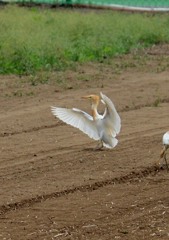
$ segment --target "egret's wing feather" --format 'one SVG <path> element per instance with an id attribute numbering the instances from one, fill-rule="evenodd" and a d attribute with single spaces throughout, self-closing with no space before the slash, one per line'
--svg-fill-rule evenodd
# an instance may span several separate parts
<path id="1" fill-rule="evenodd" d="M 99 137 L 97 129 L 93 121 L 93 118 L 88 114 L 80 110 L 75 108 L 71 109 L 62 108 L 56 107 L 51 107 L 51 110 L 53 114 L 54 115 L 64 122 L 70 125 L 79 129 L 86 134 L 91 138 L 97 140 L 99 140 Z"/>
<path id="2" fill-rule="evenodd" d="M 105 113 L 104 111 L 103 119 L 104 125 L 107 130 L 108 131 L 112 133 L 110 134 L 114 137 L 120 132 L 121 126 L 121 120 L 119 114 L 118 114 L 114 105 L 112 101 L 106 96 L 102 93 L 100 93 L 101 97 L 104 102 L 106 106 Z"/>

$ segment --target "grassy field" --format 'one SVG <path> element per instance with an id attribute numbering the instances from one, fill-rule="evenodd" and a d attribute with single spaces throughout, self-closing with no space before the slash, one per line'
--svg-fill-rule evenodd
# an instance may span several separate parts
<path id="1" fill-rule="evenodd" d="M 107 5 L 118 5 L 125 6 L 140 7 L 144 7 L 163 8 L 168 8 L 169 6 L 169 0 L 130 0 L 91 0 L 23 0 L 8 0 L 8 2 L 14 2 L 34 3 L 32 2 L 37 3 L 43 4 L 41 3 L 52 4 L 86 4 L 93 5 L 91 4 L 98 5 L 102 5 L 100 6 Z"/>
<path id="2" fill-rule="evenodd" d="M 57 70 L 63 70 L 69 68 L 77 62 L 102 61 L 105 59 L 130 52 L 132 49 L 146 47 L 155 44 L 169 42 L 169 16 L 160 14 L 154 15 L 140 14 L 118 13 L 111 11 L 88 11 L 66 10 L 53 10 L 47 9 L 43 10 L 36 8 L 22 8 L 15 6 L 9 6 L 0 9 L 0 74 L 7 74 L 11 73 L 18 74 L 27 74 L 34 73 L 40 70 L 50 71 Z"/>

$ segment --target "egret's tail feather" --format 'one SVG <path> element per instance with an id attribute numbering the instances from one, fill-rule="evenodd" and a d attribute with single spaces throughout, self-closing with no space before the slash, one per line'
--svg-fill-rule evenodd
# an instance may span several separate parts
<path id="1" fill-rule="evenodd" d="M 116 138 L 112 138 L 111 144 L 105 143 L 103 141 L 103 146 L 110 149 L 115 147 L 118 143 L 118 140 Z"/>

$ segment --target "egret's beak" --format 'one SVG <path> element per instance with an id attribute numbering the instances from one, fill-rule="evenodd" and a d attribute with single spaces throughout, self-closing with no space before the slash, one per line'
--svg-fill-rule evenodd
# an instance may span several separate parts
<path id="1" fill-rule="evenodd" d="M 80 98 L 85 99 L 89 99 L 90 98 L 89 94 L 88 96 L 83 96 Z"/>

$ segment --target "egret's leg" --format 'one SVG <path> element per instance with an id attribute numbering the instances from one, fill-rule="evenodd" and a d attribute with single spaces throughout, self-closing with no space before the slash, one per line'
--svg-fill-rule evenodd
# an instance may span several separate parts
<path id="1" fill-rule="evenodd" d="M 169 167 L 167 162 L 166 153 L 164 155 L 165 164 L 166 162 L 167 171 L 169 171 Z"/>
<path id="2" fill-rule="evenodd" d="M 98 144 L 94 149 L 95 150 L 99 150 L 103 148 L 103 142 L 100 140 Z"/>
<path id="3" fill-rule="evenodd" d="M 161 156 L 158 161 L 155 162 L 155 164 L 157 167 L 161 167 L 162 163 L 161 165 Z"/>
<path id="4" fill-rule="evenodd" d="M 160 157 L 158 161 L 155 162 L 155 165 L 158 165 L 156 166 L 162 168 L 164 157 Z"/>
<path id="5" fill-rule="evenodd" d="M 167 147 L 168 146 L 164 145 L 162 151 L 161 150 L 159 161 L 157 165 L 161 168 L 163 165 L 163 161 L 167 162 L 166 161 L 165 159 L 166 157 L 165 158 L 166 153 Z M 166 166 L 168 166 L 167 163 Z"/>

